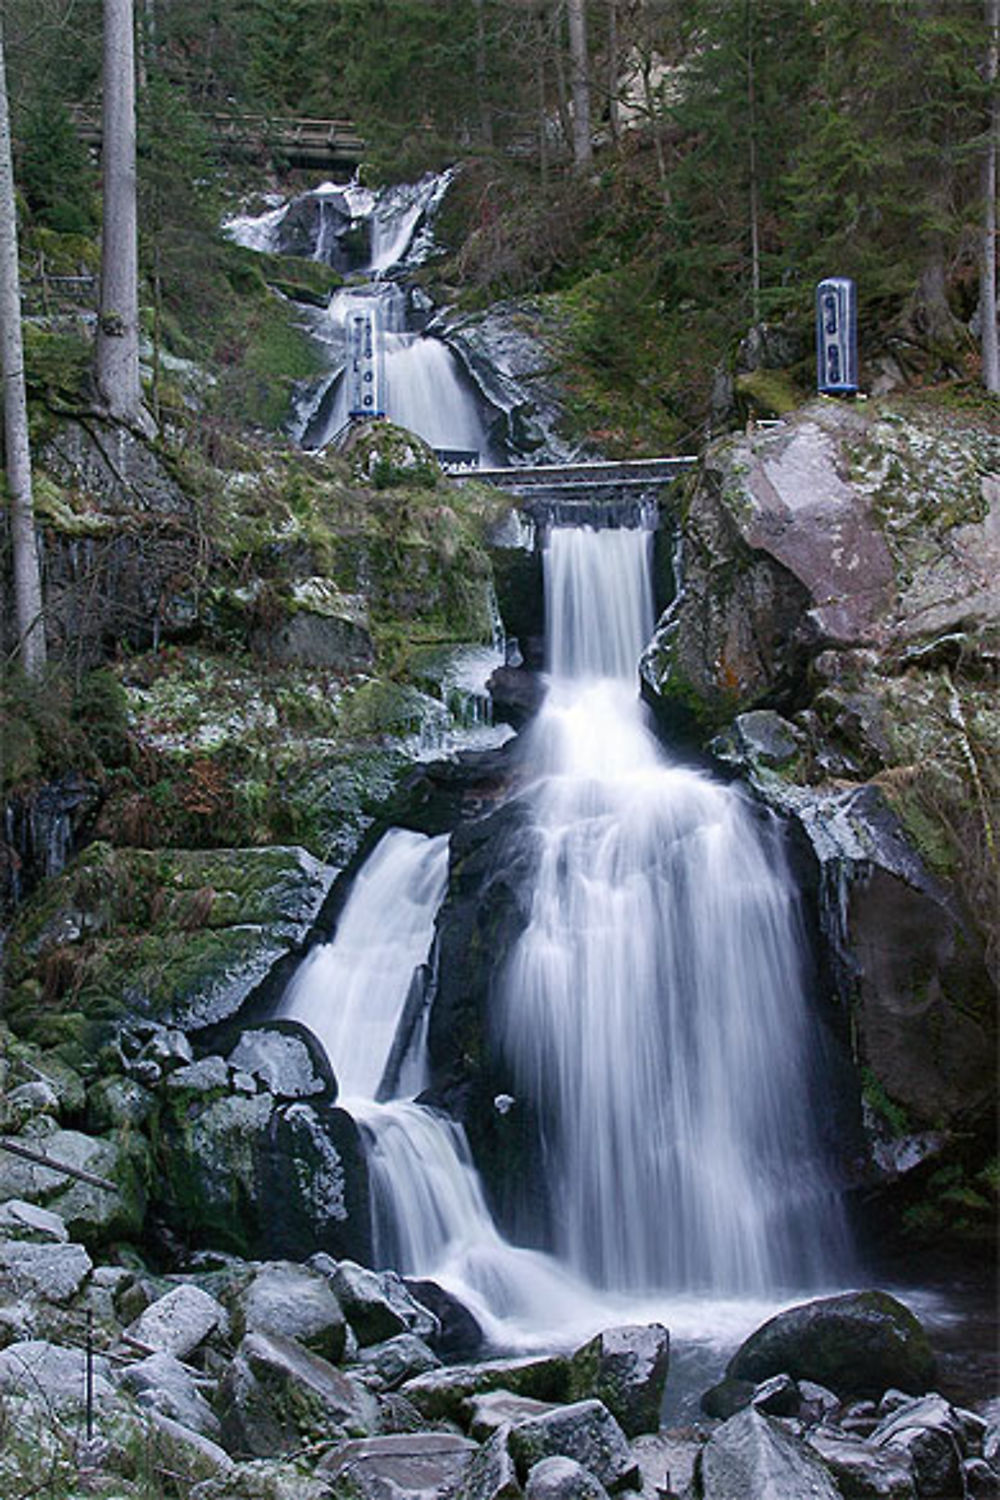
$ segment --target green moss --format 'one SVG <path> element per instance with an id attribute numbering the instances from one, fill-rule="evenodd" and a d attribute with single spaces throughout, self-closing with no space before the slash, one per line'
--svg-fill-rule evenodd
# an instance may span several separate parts
<path id="1" fill-rule="evenodd" d="M 912 1125 L 905 1109 L 894 1101 L 871 1069 L 866 1067 L 861 1072 L 863 1098 L 878 1118 L 887 1125 L 894 1136 L 903 1136 L 911 1133 Z"/>
<path id="2" fill-rule="evenodd" d="M 735 382 L 736 390 L 751 411 L 763 417 L 781 418 L 805 403 L 806 395 L 784 370 L 770 369 L 759 369 L 738 375 Z"/>

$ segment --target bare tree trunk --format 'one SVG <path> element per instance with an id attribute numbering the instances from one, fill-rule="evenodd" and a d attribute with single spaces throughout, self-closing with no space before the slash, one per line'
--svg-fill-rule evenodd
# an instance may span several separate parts
<path id="1" fill-rule="evenodd" d="M 481 132 L 484 147 L 492 150 L 494 143 L 492 110 L 487 92 L 487 82 L 488 70 L 487 66 L 484 0 L 475 0 L 476 18 L 476 39 L 475 68 L 477 95 L 479 101 Z"/>
<path id="2" fill-rule="evenodd" d="M 562 35 L 562 23 L 566 0 L 553 0 L 553 56 L 556 80 L 557 106 L 562 137 L 568 149 L 572 147 L 573 134 L 563 58 Z"/>
<path id="3" fill-rule="evenodd" d="M 618 0 L 609 0 L 608 21 L 608 116 L 611 139 L 616 149 L 620 149 L 621 142 L 620 137 L 619 102 L 618 96 L 620 59 L 619 49 Z"/>
<path id="4" fill-rule="evenodd" d="M 751 246 L 751 298 L 752 318 L 755 326 L 761 322 L 761 268 L 759 214 L 759 171 L 757 137 L 756 83 L 753 22 L 753 0 L 748 0 L 746 12 L 747 34 L 747 58 L 746 67 L 748 118 L 750 242 Z"/>
<path id="5" fill-rule="evenodd" d="M 987 48 L 985 75 L 990 94 L 988 136 L 983 165 L 983 217 L 981 251 L 980 298 L 982 373 L 983 384 L 989 392 L 1000 393 L 1000 348 L 998 344 L 997 295 L 997 219 L 998 157 L 1000 150 L 1000 94 L 998 90 L 1000 67 L 1000 0 L 986 0 Z"/>
<path id="6" fill-rule="evenodd" d="M 544 11 L 540 10 L 536 13 L 536 77 L 538 124 L 539 162 L 540 177 L 543 190 L 547 188 L 549 177 L 548 126 L 545 72 L 546 36 Z"/>
<path id="7" fill-rule="evenodd" d="M 571 71 L 571 90 L 573 106 L 573 154 L 575 170 L 579 171 L 587 168 L 592 160 L 591 107 L 588 56 L 584 0 L 568 0 L 568 13 Z"/>
<path id="8" fill-rule="evenodd" d="M 38 676 L 45 665 L 46 651 L 41 582 L 33 508 L 32 479 L 23 355 L 15 198 L 2 25 L 0 16 L 0 367 L 3 376 L 5 463 L 10 500 L 10 526 L 14 576 L 15 618 L 19 649 L 24 669 L 31 676 Z"/>
<path id="9" fill-rule="evenodd" d="M 110 414 L 150 435 L 156 430 L 143 406 L 139 370 L 138 271 L 136 184 L 135 61 L 133 0 L 104 0 L 103 110 L 102 129 L 103 214 L 100 301 L 97 336 L 96 371 L 99 392 Z"/>

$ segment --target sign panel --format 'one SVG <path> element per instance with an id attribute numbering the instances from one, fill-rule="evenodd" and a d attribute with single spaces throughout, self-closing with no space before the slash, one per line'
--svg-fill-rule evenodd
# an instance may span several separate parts
<path id="1" fill-rule="evenodd" d="M 374 309 L 352 311 L 349 315 L 347 328 L 348 340 L 348 415 L 350 419 L 380 417 L 385 415 L 381 388 L 379 346 L 376 316 Z"/>
<path id="2" fill-rule="evenodd" d="M 816 290 L 817 382 L 820 393 L 839 394 L 857 392 L 857 345 L 856 290 L 854 281 L 849 278 L 827 278 L 819 283 Z"/>

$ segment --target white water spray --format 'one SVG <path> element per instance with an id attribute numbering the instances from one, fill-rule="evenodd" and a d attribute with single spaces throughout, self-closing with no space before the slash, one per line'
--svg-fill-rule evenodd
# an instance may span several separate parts
<path id="1" fill-rule="evenodd" d="M 690 770 L 669 765 L 646 726 L 634 685 L 635 664 L 652 628 L 646 533 L 555 529 L 548 539 L 546 571 L 552 689 L 527 746 L 526 759 L 540 774 L 526 797 L 544 842 L 530 923 L 509 961 L 496 1031 L 522 1089 L 542 1115 L 548 1196 L 555 1209 L 555 1249 L 566 1262 L 604 1287 L 636 1293 L 660 1288 L 758 1294 L 777 1287 L 814 1284 L 844 1264 L 844 1233 L 813 1119 L 816 1043 L 803 986 L 803 953 L 794 888 L 775 841 L 738 794 Z"/>

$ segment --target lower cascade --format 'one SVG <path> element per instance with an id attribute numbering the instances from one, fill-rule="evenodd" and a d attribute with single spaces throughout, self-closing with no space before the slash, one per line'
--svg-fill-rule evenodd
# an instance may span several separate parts
<path id="1" fill-rule="evenodd" d="M 519 1095 L 537 1115 L 550 1223 L 548 1253 L 511 1246 L 494 1224 L 461 1126 L 416 1100 L 428 1083 L 425 1040 L 435 926 L 447 883 L 448 839 L 390 829 L 358 874 L 332 941 L 309 955 L 283 999 L 282 1013 L 308 1024 L 327 1048 L 347 1108 L 368 1140 L 376 1257 L 403 1273 L 434 1278 L 467 1300 L 496 1344 L 540 1342 L 680 1296 L 776 1300 L 842 1279 L 849 1262 L 848 1238 L 827 1155 L 822 1034 L 808 1007 L 808 960 L 794 884 L 784 862 L 778 831 L 741 793 L 664 758 L 634 689 L 636 663 L 653 627 L 649 529 L 550 528 L 544 550 L 550 685 L 546 703 L 520 743 L 519 797 L 538 838 L 540 853 L 527 926 L 508 954 L 498 956 L 491 1041 L 507 1061 Z"/>

